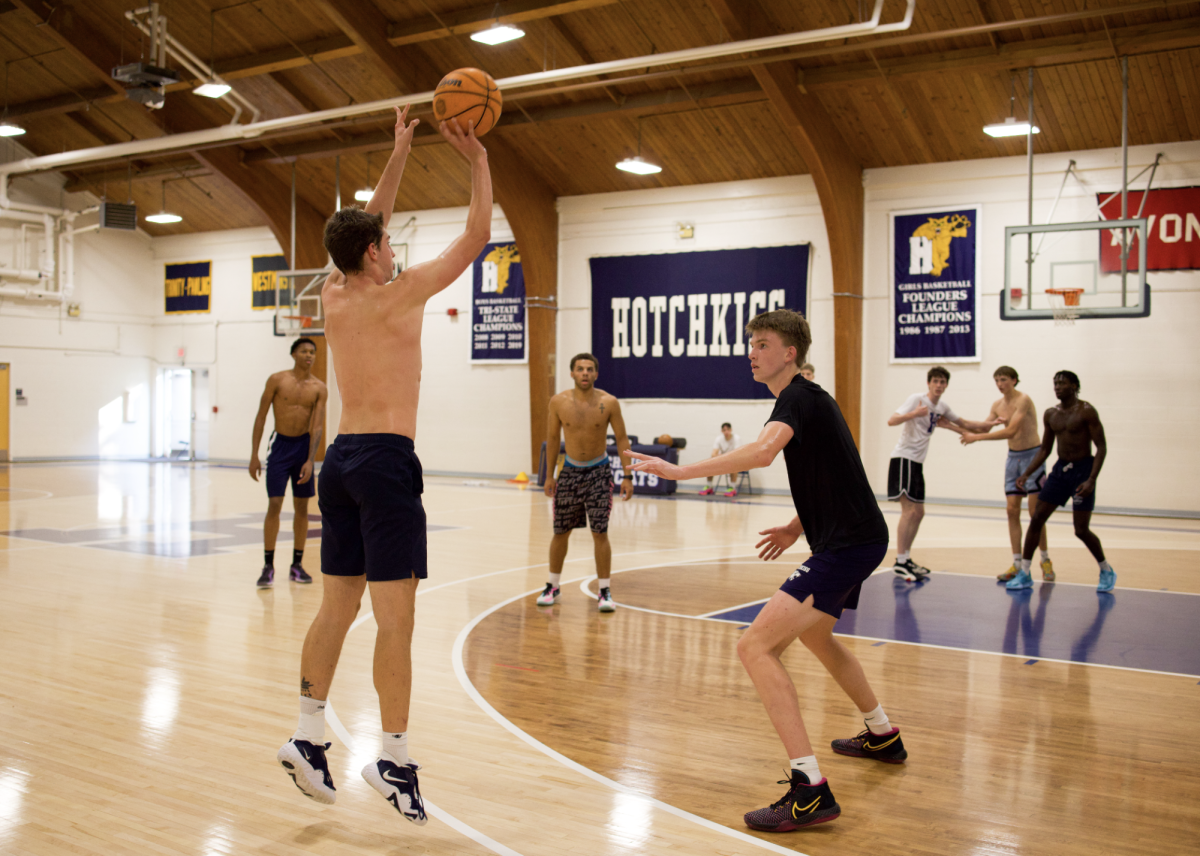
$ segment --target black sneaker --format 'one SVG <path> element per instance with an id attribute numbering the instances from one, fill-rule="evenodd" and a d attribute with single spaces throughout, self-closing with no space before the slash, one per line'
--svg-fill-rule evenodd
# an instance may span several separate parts
<path id="1" fill-rule="evenodd" d="M 893 568 L 894 573 L 897 577 L 914 582 L 925 582 L 931 572 L 929 568 L 921 567 L 910 558 L 902 562 L 897 561 Z"/>
<path id="2" fill-rule="evenodd" d="M 304 570 L 300 564 L 294 564 L 290 567 L 289 574 L 289 580 L 293 582 L 304 584 L 311 584 L 313 580 L 311 576 Z"/>
<path id="3" fill-rule="evenodd" d="M 907 754 L 897 728 L 883 735 L 873 734 L 868 728 L 854 738 L 834 740 L 831 745 L 834 751 L 842 755 L 871 758 L 887 763 L 898 764 L 906 760 Z"/>
<path id="4" fill-rule="evenodd" d="M 273 566 L 267 565 L 263 567 L 262 572 L 256 584 L 259 589 L 271 588 L 273 584 L 274 569 Z"/>
<path id="5" fill-rule="evenodd" d="M 770 832 L 786 832 L 833 820 L 840 816 L 840 809 L 831 792 L 826 778 L 815 785 L 810 784 L 806 774 L 798 770 L 792 770 L 790 779 L 781 780 L 778 784 L 789 784 L 789 790 L 781 799 L 769 807 L 749 812 L 744 815 L 744 823 L 752 829 Z"/>
<path id="6" fill-rule="evenodd" d="M 333 804 L 336 798 L 336 794 L 325 756 L 325 750 L 331 747 L 331 743 L 317 744 L 293 738 L 278 751 L 277 759 L 300 790 L 307 796 L 322 804 Z"/>
<path id="7" fill-rule="evenodd" d="M 392 804 L 397 811 L 408 820 L 418 825 L 423 825 L 428 821 L 420 793 L 416 772 L 419 767 L 414 761 L 404 765 L 398 765 L 391 761 L 381 758 L 366 765 L 362 771 L 363 778 Z"/>

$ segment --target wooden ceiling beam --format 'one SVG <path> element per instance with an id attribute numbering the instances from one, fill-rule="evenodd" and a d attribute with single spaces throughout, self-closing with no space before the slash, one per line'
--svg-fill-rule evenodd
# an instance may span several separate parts
<path id="1" fill-rule="evenodd" d="M 793 62 L 761 62 L 750 68 L 810 172 L 820 200 L 827 236 L 833 277 L 834 309 L 834 370 L 836 399 L 853 438 L 858 442 L 861 416 L 862 324 L 864 201 L 861 166 L 817 96 L 800 90 Z M 709 4 L 731 39 L 740 40 L 775 35 L 777 28 L 756 0 L 709 0 Z"/>
<path id="2" fill-rule="evenodd" d="M 42 0 L 13 0 L 14 4 L 34 26 L 47 33 L 74 58 L 100 76 L 112 92 L 124 95 L 125 86 L 112 78 L 111 71 L 119 62 L 119 53 L 114 51 L 101 40 L 95 38 L 95 33 L 84 23 L 70 6 L 54 6 Z"/>
<path id="3" fill-rule="evenodd" d="M 170 178 L 197 178 L 211 175 L 211 170 L 196 162 L 194 158 L 189 158 L 185 161 L 163 162 L 141 166 L 135 166 L 131 172 L 126 169 L 79 173 L 66 183 L 63 189 L 68 193 L 93 190 L 109 185 L 119 185 L 131 181 L 135 183 L 154 181 Z"/>
<path id="4" fill-rule="evenodd" d="M 394 46 L 469 34 L 491 28 L 495 23 L 514 24 L 546 18 L 552 18 L 570 13 L 612 5 L 622 0 L 506 0 L 506 2 L 489 3 L 452 13 L 446 13 L 417 21 L 401 22 L 388 26 L 388 41 Z"/>
<path id="5" fill-rule="evenodd" d="M 411 49 L 399 52 L 386 38 L 389 22 L 371 2 L 349 3 L 339 0 L 314 0 L 315 4 L 365 53 L 374 60 L 390 82 L 401 94 L 424 91 L 436 85 L 437 79 L 432 77 L 427 63 L 415 61 Z"/>

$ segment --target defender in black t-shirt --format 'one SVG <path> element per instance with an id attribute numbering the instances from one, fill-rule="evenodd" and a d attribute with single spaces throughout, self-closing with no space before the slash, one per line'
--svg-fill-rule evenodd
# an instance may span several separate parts
<path id="1" fill-rule="evenodd" d="M 855 656 L 831 633 L 843 609 L 856 607 L 862 582 L 877 569 L 887 553 L 888 530 L 867 479 L 855 444 L 836 402 L 821 387 L 799 375 L 812 340 L 808 324 L 800 312 L 777 310 L 757 315 L 748 325 L 751 367 L 755 380 L 767 384 L 778 402 L 758 439 L 729 453 L 683 467 L 633 452 L 634 468 L 675 480 L 766 467 L 783 451 L 797 516 L 787 525 L 761 531 L 760 558 L 775 559 L 805 534 L 813 555 L 788 577 L 738 642 L 738 652 L 791 759 L 789 790 L 777 803 L 745 814 L 746 825 L 762 831 L 788 831 L 835 819 L 841 812 L 819 768 L 800 713 L 796 690 L 779 657 L 797 637 L 816 656 L 858 707 L 868 728 L 853 738 L 832 741 L 834 752 L 899 764 L 908 757 L 897 728 L 890 724 Z"/>

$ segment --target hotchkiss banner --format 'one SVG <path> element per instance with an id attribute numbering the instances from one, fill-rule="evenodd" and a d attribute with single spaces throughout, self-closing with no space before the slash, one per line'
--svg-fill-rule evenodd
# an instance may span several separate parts
<path id="1" fill-rule="evenodd" d="M 1127 209 L 1130 219 L 1140 215 L 1147 219 L 1147 270 L 1185 270 L 1200 269 L 1200 187 L 1151 189 L 1143 207 L 1142 200 L 1144 191 L 1128 192 Z M 1110 229 L 1099 232 L 1101 268 L 1103 273 L 1119 273 L 1121 268 L 1120 257 L 1120 229 Z M 1129 229 L 1129 251 L 1127 269 L 1136 270 L 1138 266 L 1137 230 Z M 1118 194 L 1101 209 L 1102 219 L 1120 219 L 1121 201 Z M 1098 202 L 1102 202 L 1109 194 L 1098 194 Z"/>
<path id="2" fill-rule="evenodd" d="M 166 314 L 206 313 L 211 311 L 211 261 L 200 261 L 165 265 L 165 277 L 164 286 Z"/>
<path id="3" fill-rule="evenodd" d="M 282 255 L 252 256 L 252 308 L 256 310 L 270 308 L 274 308 L 276 304 L 276 272 L 290 269 L 286 257 Z M 290 295 L 284 295 L 284 305 L 290 305 Z"/>
<path id="4" fill-rule="evenodd" d="M 599 258 L 590 259 L 592 282 L 592 351 L 600 362 L 597 386 L 620 398 L 705 399 L 767 399 L 772 395 L 765 385 L 755 382 L 750 372 L 745 324 L 760 312 L 781 308 L 806 312 L 810 247 L 806 245 Z M 560 342 L 560 351 L 584 352 L 583 343 L 577 348 Z"/>
<path id="5" fill-rule="evenodd" d="M 977 240 L 981 208 L 977 205 L 946 210 L 891 212 L 890 239 L 892 255 L 891 314 L 891 363 L 979 362 L 981 358 L 979 312 L 979 256 Z"/>
<path id="6" fill-rule="evenodd" d="M 513 242 L 489 243 L 473 264 L 472 307 L 472 363 L 520 364 L 527 361 L 525 284 L 518 246 Z"/>

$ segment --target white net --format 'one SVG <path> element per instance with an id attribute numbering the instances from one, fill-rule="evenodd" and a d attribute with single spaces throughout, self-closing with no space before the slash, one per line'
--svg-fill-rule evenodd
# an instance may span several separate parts
<path id="1" fill-rule="evenodd" d="M 1080 316 L 1080 299 L 1083 289 L 1047 289 L 1046 293 L 1048 297 L 1053 315 L 1055 326 L 1072 326 Z"/>

